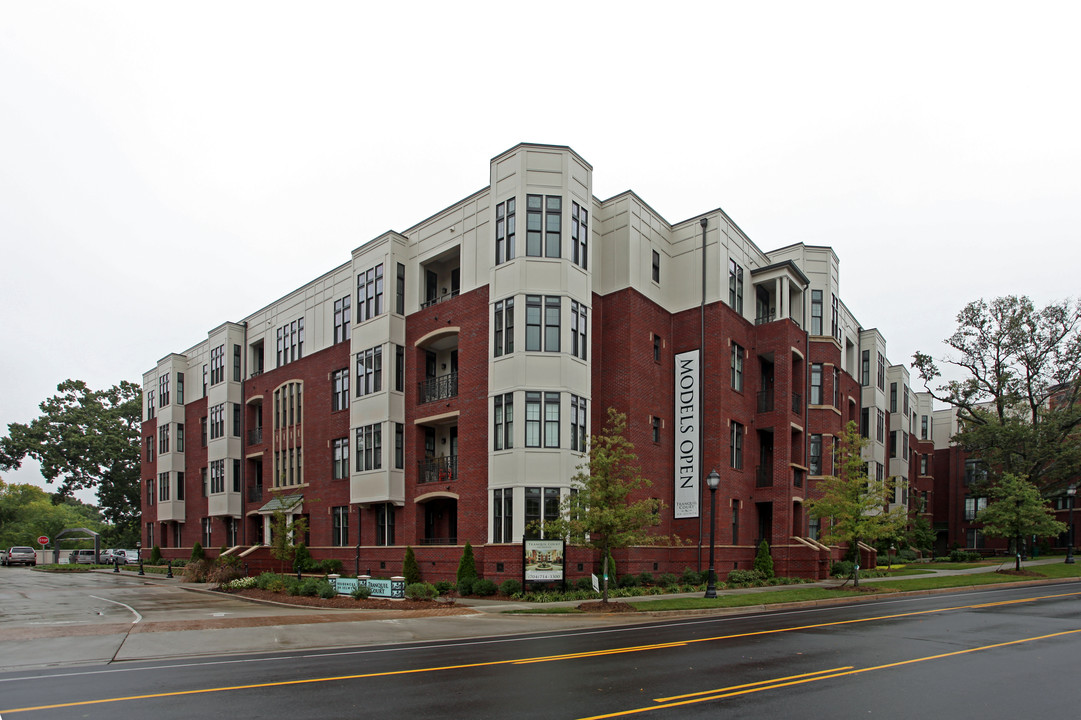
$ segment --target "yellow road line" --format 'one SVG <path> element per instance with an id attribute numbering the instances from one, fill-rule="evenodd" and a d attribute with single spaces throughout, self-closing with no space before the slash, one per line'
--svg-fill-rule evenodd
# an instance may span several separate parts
<path id="1" fill-rule="evenodd" d="M 434 672 L 503 665 L 513 665 L 594 657 L 611 654 L 642 651 L 685 646 L 691 644 L 781 633 L 939 613 L 958 610 L 983 608 L 1080 595 L 1079 591 L 1018 600 L 1013 600 L 919 611 L 783 628 L 694 639 L 677 642 L 593 651 L 566 655 L 513 659 L 485 662 L 350 675 L 336 676 L 219 687 L 79 701 L 49 705 L 4 709 L 0 709 L 0 714 L 24 712 L 150 699 L 251 689 L 321 683 Z M 795 684 L 809 680 L 797 680 L 790 684 Z M 657 709 L 664 706 L 655 706 L 647 709 Z M 613 717 L 621 714 L 597 717 Z"/>
<path id="2" fill-rule="evenodd" d="M 737 689 L 752 688 L 757 686 L 770 685 L 780 682 L 805 678 L 820 679 L 812 677 L 832 673 L 836 673 L 840 671 L 850 670 L 854 666 L 845 666 L 843 667 L 835 668 L 779 678 L 723 688 L 697 692 L 676 696 L 661 698 L 655 698 L 655 702 L 668 702 L 720 692 L 726 692 Z"/>

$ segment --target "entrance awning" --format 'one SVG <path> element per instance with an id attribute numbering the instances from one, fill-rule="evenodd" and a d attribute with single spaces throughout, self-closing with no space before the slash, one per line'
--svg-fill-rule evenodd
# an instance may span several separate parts
<path id="1" fill-rule="evenodd" d="M 269 514 L 278 511 L 298 511 L 303 500 L 303 495 L 300 494 L 275 496 L 257 511 L 261 514 Z"/>

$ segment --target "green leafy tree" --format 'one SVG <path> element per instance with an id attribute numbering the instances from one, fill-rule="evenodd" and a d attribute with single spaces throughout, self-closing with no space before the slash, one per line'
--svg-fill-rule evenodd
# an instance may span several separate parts
<path id="1" fill-rule="evenodd" d="M 205 552 L 200 542 L 196 541 L 193 545 L 190 557 L 191 562 L 197 562 L 205 559 Z"/>
<path id="2" fill-rule="evenodd" d="M 67 380 L 57 386 L 58 394 L 42 402 L 39 406 L 42 414 L 28 424 L 9 423 L 7 436 L 0 438 L 0 470 L 18 469 L 27 456 L 39 462 L 42 474 L 48 482 L 59 482 L 58 498 L 65 499 L 80 489 L 95 490 L 105 518 L 120 529 L 133 532 L 138 538 L 140 510 L 140 451 L 141 391 L 138 385 L 126 381 L 105 390 L 92 390 L 83 381 Z"/>
<path id="3" fill-rule="evenodd" d="M 903 509 L 886 510 L 888 496 L 892 495 L 892 483 L 888 480 L 878 480 L 870 477 L 861 453 L 867 443 L 854 422 L 849 422 L 840 439 L 834 475 L 822 478 L 817 484 L 814 491 L 817 497 L 807 503 L 810 516 L 824 520 L 822 538 L 826 543 L 847 543 L 851 551 L 856 551 L 860 542 L 873 544 L 882 539 L 896 536 L 907 524 L 907 516 Z M 859 585 L 859 573 L 857 568 L 854 573 L 854 585 Z"/>
<path id="4" fill-rule="evenodd" d="M 753 569 L 766 579 L 774 577 L 774 568 L 770 549 L 767 541 L 763 539 L 759 545 L 753 565 Z"/>
<path id="5" fill-rule="evenodd" d="M 602 434 L 593 435 L 590 442 L 588 462 L 580 466 L 572 482 L 573 492 L 566 496 L 561 504 L 560 518 L 545 524 L 545 533 L 551 537 L 566 537 L 574 544 L 597 550 L 603 559 L 602 599 L 608 603 L 609 559 L 611 550 L 657 541 L 657 537 L 650 534 L 649 529 L 659 523 L 660 500 L 652 498 L 632 500 L 633 493 L 651 486 L 651 482 L 640 475 L 633 444 L 626 437 L 626 416 L 610 407 Z"/>
<path id="6" fill-rule="evenodd" d="M 958 315 L 956 332 L 944 341 L 953 352 L 942 361 L 959 369 L 963 377 L 930 387 L 943 376 L 932 357 L 917 351 L 912 364 L 932 397 L 956 408 L 961 429 L 954 440 L 973 457 L 985 462 L 989 482 L 1008 473 L 1025 477 L 1043 491 L 1055 491 L 1075 482 L 1081 467 L 1081 302 L 1053 302 L 1039 309 L 1025 296 L 1005 296 L 990 301 L 980 300 L 967 304 Z"/>
<path id="7" fill-rule="evenodd" d="M 468 539 L 464 546 L 457 571 L 457 583 L 460 594 L 471 594 L 472 590 L 472 586 L 478 575 L 476 568 L 474 552 Z"/>
<path id="8" fill-rule="evenodd" d="M 65 529 L 83 527 L 100 533 L 106 528 L 99 508 L 85 504 L 74 498 L 70 498 L 59 501 L 41 488 L 27 484 L 9 484 L 0 479 L 0 547 L 5 548 L 15 545 L 23 545 L 37 547 L 36 538 L 43 535 L 49 537 L 55 546 L 57 535 Z"/>
<path id="9" fill-rule="evenodd" d="M 1012 538 L 1015 542 L 1016 570 L 1021 570 L 1021 538 L 1030 535 L 1057 535 L 1065 531 L 1067 527 L 1065 523 L 1055 520 L 1053 511 L 1042 496 L 1038 488 L 1023 477 L 1006 474 L 988 490 L 988 505 L 977 514 L 976 520 L 983 524 L 983 531 L 987 536 Z"/>
<path id="10" fill-rule="evenodd" d="M 405 579 L 406 586 L 421 582 L 421 576 L 420 569 L 411 546 L 407 546 L 406 552 L 403 562 L 403 569 L 402 574 Z"/>
<path id="11" fill-rule="evenodd" d="M 304 536 L 308 529 L 308 522 L 306 517 L 297 515 L 291 515 L 290 511 L 297 507 L 303 502 L 303 498 L 299 496 L 293 497 L 291 501 L 282 495 L 275 495 L 279 501 L 271 516 L 271 553 L 281 564 L 281 571 L 284 572 L 286 567 L 292 565 L 295 556 L 296 548 L 295 539 Z"/>

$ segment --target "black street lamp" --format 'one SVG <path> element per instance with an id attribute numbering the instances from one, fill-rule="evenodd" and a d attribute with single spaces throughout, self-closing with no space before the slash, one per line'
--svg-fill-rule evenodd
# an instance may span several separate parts
<path id="1" fill-rule="evenodd" d="M 704 598 L 716 598 L 716 578 L 714 561 L 715 555 L 715 523 L 716 492 L 719 485 L 720 477 L 716 470 L 712 469 L 707 478 L 708 486 L 711 494 L 710 513 L 711 524 L 710 527 L 710 544 L 709 557 L 708 580 L 707 587 Z"/>
<path id="2" fill-rule="evenodd" d="M 1069 505 L 1068 511 L 1068 544 L 1067 555 L 1065 561 L 1066 564 L 1075 564 L 1074 553 L 1074 528 L 1073 513 L 1077 489 L 1077 485 L 1070 485 L 1067 490 L 1068 501 Z"/>

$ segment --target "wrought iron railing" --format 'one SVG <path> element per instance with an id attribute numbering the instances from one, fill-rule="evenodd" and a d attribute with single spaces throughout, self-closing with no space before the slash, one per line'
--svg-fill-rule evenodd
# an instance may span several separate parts
<path id="1" fill-rule="evenodd" d="M 263 489 L 261 485 L 259 486 L 251 486 L 247 488 L 247 500 L 249 503 L 261 501 L 263 496 Z"/>
<path id="2" fill-rule="evenodd" d="M 799 488 L 803 487 L 804 479 L 804 471 L 801 469 L 795 468 L 793 474 L 793 483 L 794 487 Z"/>
<path id="3" fill-rule="evenodd" d="M 426 308 L 448 300 L 459 295 L 460 291 L 459 289 L 455 289 L 438 297 L 426 300 L 421 305 L 421 309 Z"/>
<path id="4" fill-rule="evenodd" d="M 430 538 L 422 538 L 418 541 L 420 545 L 457 545 L 457 537 L 444 537 L 440 538 L 436 537 Z"/>
<path id="5" fill-rule="evenodd" d="M 757 316 L 755 319 L 755 324 L 760 325 L 772 322 L 776 319 L 775 313 L 768 313 L 770 314 Z"/>
<path id="6" fill-rule="evenodd" d="M 757 392 L 757 410 L 759 413 L 770 412 L 774 410 L 774 393 L 772 389 Z"/>
<path id="7" fill-rule="evenodd" d="M 263 443 L 263 428 L 261 427 L 250 428 L 248 432 L 248 445 L 255 445 Z"/>
<path id="8" fill-rule="evenodd" d="M 418 405 L 458 396 L 458 371 L 430 379 L 418 383 Z"/>
<path id="9" fill-rule="evenodd" d="M 431 483 L 452 482 L 458 480 L 457 469 L 457 455 L 422 459 L 418 461 L 418 484 Z"/>
<path id="10" fill-rule="evenodd" d="M 756 487 L 773 487 L 772 465 L 758 465 L 756 468 Z"/>
<path id="11" fill-rule="evenodd" d="M 798 414 L 802 414 L 802 396 L 798 393 L 792 393 L 792 409 L 793 413 Z"/>

